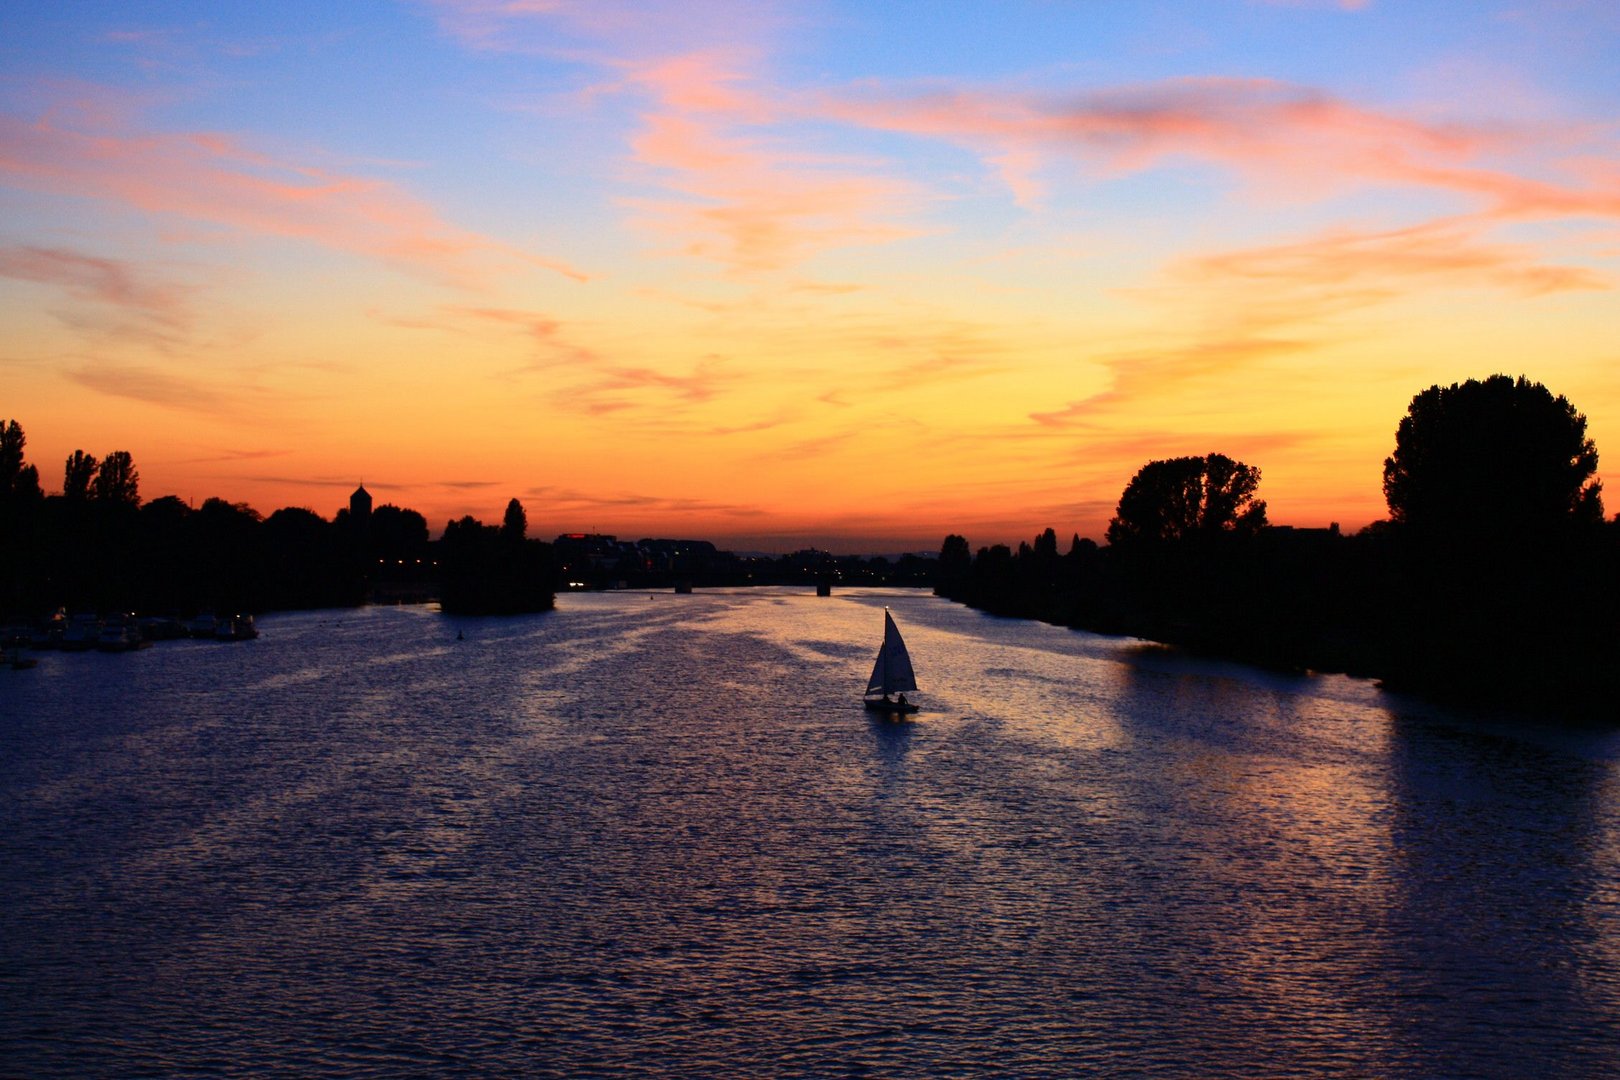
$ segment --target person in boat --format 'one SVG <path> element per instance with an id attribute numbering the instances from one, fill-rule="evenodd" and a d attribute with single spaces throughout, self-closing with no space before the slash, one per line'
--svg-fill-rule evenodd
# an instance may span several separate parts
<path id="1" fill-rule="evenodd" d="M 901 693 L 898 697 L 898 706 L 902 709 L 906 708 L 908 704 L 908 701 L 905 694 Z"/>

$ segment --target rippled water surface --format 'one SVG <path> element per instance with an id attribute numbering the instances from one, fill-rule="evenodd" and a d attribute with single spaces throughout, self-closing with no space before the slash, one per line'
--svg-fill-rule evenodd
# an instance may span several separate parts
<path id="1" fill-rule="evenodd" d="M 993 619 L 919 593 L 847 591 L 830 598 L 758 589 L 731 593 L 566 595 L 547 616 L 458 621 L 418 607 L 268 616 L 254 643 L 167 643 L 133 655 L 45 654 L 34 671 L 0 671 L 0 1074 L 27 1077 L 777 1075 L 1596 1077 L 1620 1073 L 1620 746 L 1606 734 L 1538 735 L 1531 727 L 1452 716 L 1345 678 L 1285 677 L 1037 624 Z M 874 721 L 858 704 L 890 604 L 910 644 L 928 710 L 908 725 Z"/>

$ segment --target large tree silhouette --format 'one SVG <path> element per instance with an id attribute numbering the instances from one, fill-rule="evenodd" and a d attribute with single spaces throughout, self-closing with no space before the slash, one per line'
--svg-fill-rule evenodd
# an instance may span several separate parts
<path id="1" fill-rule="evenodd" d="M 1384 489 L 1392 520 L 1419 535 L 1522 537 L 1573 523 L 1596 523 L 1602 519 L 1601 483 L 1593 478 L 1599 458 L 1592 440 L 1586 437 L 1586 420 L 1564 396 L 1555 396 L 1541 384 L 1501 374 L 1444 387 L 1432 386 L 1415 396 L 1397 430 L 1395 452 L 1384 462 Z"/>
<path id="2" fill-rule="evenodd" d="M 113 451 L 101 462 L 93 480 L 92 491 L 95 498 L 104 503 L 126 505 L 134 507 L 139 505 L 138 485 L 139 474 L 134 465 L 132 455 L 126 451 Z"/>
<path id="3" fill-rule="evenodd" d="M 15 419 L 0 424 L 0 501 L 8 503 L 15 500 L 36 501 L 42 497 L 36 467 L 25 462 L 26 435 Z"/>
<path id="4" fill-rule="evenodd" d="M 77 449 L 65 460 L 63 494 L 69 500 L 79 502 L 89 498 L 92 484 L 99 468 L 99 463 L 95 457 L 86 453 L 82 450 Z"/>
<path id="5" fill-rule="evenodd" d="M 1170 543 L 1200 536 L 1254 533 L 1267 524 L 1265 502 L 1253 500 L 1261 477 L 1260 470 L 1214 452 L 1204 457 L 1196 456 L 1149 462 L 1137 472 L 1125 489 L 1106 533 L 1110 545 L 1126 546 Z"/>
<path id="6" fill-rule="evenodd" d="M 519 543 L 526 538 L 527 522 L 526 514 L 520 501 L 516 498 L 511 498 L 507 506 L 503 517 L 502 534 L 503 540 L 509 543 Z"/>

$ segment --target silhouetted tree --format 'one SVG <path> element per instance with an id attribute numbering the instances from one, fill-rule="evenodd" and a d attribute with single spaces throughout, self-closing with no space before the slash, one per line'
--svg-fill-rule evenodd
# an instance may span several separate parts
<path id="1" fill-rule="evenodd" d="M 1500 374 L 1445 387 L 1434 385 L 1415 396 L 1397 430 L 1395 452 L 1384 462 L 1384 491 L 1393 522 L 1419 534 L 1483 538 L 1495 535 L 1524 536 L 1571 524 L 1595 524 L 1602 520 L 1601 483 L 1593 478 L 1599 460 L 1593 441 L 1586 437 L 1586 420 L 1563 395 L 1555 397 L 1541 384 Z"/>
<path id="2" fill-rule="evenodd" d="M 37 469 L 25 461 L 26 439 L 22 428 L 14 419 L 0 425 L 0 610 L 8 612 L 24 610 L 32 606 L 41 576 L 35 553 L 42 500 Z"/>
<path id="3" fill-rule="evenodd" d="M 1261 477 L 1260 470 L 1215 453 L 1202 457 L 1186 457 L 1150 462 L 1137 472 L 1125 489 L 1106 533 L 1111 546 L 1152 545 L 1184 540 L 1194 536 L 1228 534 L 1251 535 L 1266 525 L 1266 504 L 1253 498 Z"/>
<path id="4" fill-rule="evenodd" d="M 502 537 L 506 542 L 515 543 L 524 540 L 526 536 L 527 522 L 525 511 L 520 501 L 516 498 L 511 498 L 505 510 L 502 528 Z"/>
<path id="5" fill-rule="evenodd" d="M 41 496 L 37 467 L 25 463 L 26 436 L 17 421 L 11 420 L 0 426 L 0 500 L 9 505 L 22 501 L 37 501 Z"/>
<path id="6" fill-rule="evenodd" d="M 1036 539 L 1033 550 L 1035 557 L 1042 560 L 1055 561 L 1058 555 L 1057 546 L 1058 542 L 1055 530 L 1049 527 Z"/>
<path id="7" fill-rule="evenodd" d="M 264 555 L 265 592 L 279 606 L 308 608 L 355 604 L 364 599 L 364 578 L 351 569 L 347 556 L 350 544 L 339 528 L 308 508 L 283 508 L 274 512 L 264 521 L 260 530 Z"/>
<path id="8" fill-rule="evenodd" d="M 521 507 L 514 498 L 508 507 L 506 523 L 501 527 L 485 526 L 469 515 L 447 524 L 440 542 L 441 564 L 441 608 L 452 614 L 510 614 L 543 611 L 553 608 L 556 572 L 550 545 L 513 536 L 513 506 L 521 514 Z"/>
<path id="9" fill-rule="evenodd" d="M 66 460 L 64 470 L 63 496 L 72 501 L 84 501 L 88 498 L 99 467 L 98 459 L 77 448 Z"/>
<path id="10" fill-rule="evenodd" d="M 139 506 L 138 490 L 139 474 L 135 468 L 131 454 L 126 451 L 113 451 L 101 462 L 93 481 L 92 494 L 97 501 L 108 504 Z"/>
<path id="11" fill-rule="evenodd" d="M 261 516 L 249 505 L 214 497 L 206 500 L 190 519 L 190 533 L 195 545 L 196 563 L 194 568 L 202 604 L 219 612 L 261 610 L 264 597 L 264 566 Z"/>
<path id="12" fill-rule="evenodd" d="M 417 511 L 388 504 L 376 507 L 370 516 L 369 529 L 373 557 L 398 560 L 421 558 L 425 554 L 429 540 L 429 529 L 425 518 Z M 347 510 L 339 512 L 341 517 L 347 518 Z"/>
<path id="13" fill-rule="evenodd" d="M 140 554 L 139 561 L 142 584 L 138 608 L 150 612 L 176 613 L 195 610 L 198 604 L 194 589 L 197 557 L 190 533 L 191 508 L 178 496 L 168 495 L 147 502 L 140 508 L 138 524 Z"/>
<path id="14" fill-rule="evenodd" d="M 972 564 L 972 553 L 967 539 L 961 535 L 951 534 L 944 538 L 939 556 L 936 591 L 939 595 L 961 600 L 961 592 L 967 581 Z"/>

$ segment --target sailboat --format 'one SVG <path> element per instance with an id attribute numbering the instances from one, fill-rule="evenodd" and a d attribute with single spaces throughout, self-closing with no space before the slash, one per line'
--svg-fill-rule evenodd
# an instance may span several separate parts
<path id="1" fill-rule="evenodd" d="M 912 663 L 904 642 L 889 610 L 885 607 L 885 621 L 884 636 L 865 694 L 864 703 L 866 708 L 886 713 L 903 715 L 918 712 L 920 707 L 905 700 L 904 693 L 917 691 Z M 902 695 L 897 701 L 890 696 L 897 693 Z"/>

